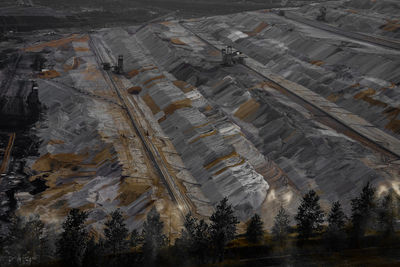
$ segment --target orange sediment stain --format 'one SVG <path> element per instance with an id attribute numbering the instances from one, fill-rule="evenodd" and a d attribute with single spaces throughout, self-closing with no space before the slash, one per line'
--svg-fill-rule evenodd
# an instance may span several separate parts
<path id="1" fill-rule="evenodd" d="M 48 70 L 43 72 L 38 75 L 38 78 L 45 79 L 50 79 L 55 78 L 61 76 L 60 73 L 55 70 Z"/>
<path id="2" fill-rule="evenodd" d="M 269 26 L 269 24 L 267 24 L 267 23 L 263 21 L 264 22 L 259 23 L 258 26 L 251 31 L 249 32 L 245 32 L 246 34 L 250 36 L 254 36 L 256 35 Z"/>
<path id="3" fill-rule="evenodd" d="M 189 144 L 192 144 L 198 141 L 203 138 L 217 134 L 217 131 L 216 130 L 212 130 L 212 131 L 205 133 L 202 134 L 190 141 Z"/>
<path id="4" fill-rule="evenodd" d="M 156 66 L 150 66 L 148 67 L 144 67 L 140 69 L 136 69 L 132 70 L 126 74 L 127 79 L 128 78 L 132 78 L 139 74 L 140 73 L 147 71 L 158 69 L 158 67 Z"/>
<path id="5" fill-rule="evenodd" d="M 137 69 L 133 70 L 129 72 L 126 74 L 127 78 L 132 78 L 139 74 L 140 73 L 139 70 L 135 70 Z"/>
<path id="6" fill-rule="evenodd" d="M 179 100 L 172 103 L 165 108 L 164 109 L 164 113 L 167 115 L 173 114 L 176 110 L 181 109 L 187 107 L 192 107 L 192 103 L 190 99 L 186 98 L 185 99 Z"/>
<path id="7" fill-rule="evenodd" d="M 234 116 L 242 120 L 244 120 L 257 112 L 260 106 L 260 105 L 257 101 L 252 98 L 240 105 L 239 109 L 234 113 Z"/>
<path id="8" fill-rule="evenodd" d="M 173 80 L 173 84 L 180 89 L 185 93 L 187 93 L 195 89 L 196 87 L 192 86 L 194 85 L 189 84 L 184 81 L 179 80 L 175 80 L 174 82 Z"/>
<path id="9" fill-rule="evenodd" d="M 338 101 L 341 96 L 342 98 L 343 94 L 341 93 L 337 94 L 331 93 L 333 94 L 330 94 L 327 98 L 329 101 L 334 102 L 334 103 Z"/>
<path id="10" fill-rule="evenodd" d="M 233 152 L 225 156 L 218 158 L 212 162 L 208 164 L 204 165 L 205 170 L 206 169 L 209 169 L 216 165 L 222 161 L 223 161 L 227 159 L 234 157 L 238 157 L 239 156 L 237 152 L 235 151 L 233 151 Z"/>
<path id="11" fill-rule="evenodd" d="M 66 143 L 62 140 L 52 139 L 54 140 L 50 140 L 48 143 L 48 145 L 55 145 L 62 144 Z"/>
<path id="12" fill-rule="evenodd" d="M 396 32 L 400 30 L 400 20 L 387 20 L 387 23 L 379 27 L 381 28 L 381 29 L 385 31 Z"/>
<path id="13" fill-rule="evenodd" d="M 310 62 L 310 64 L 318 66 L 321 66 L 326 63 L 322 62 L 324 61 L 319 60 L 314 60 Z"/>
<path id="14" fill-rule="evenodd" d="M 398 134 L 400 133 L 400 119 L 396 119 L 399 117 L 400 113 L 400 108 L 388 107 L 388 108 L 383 111 L 383 112 L 387 117 L 390 120 L 388 124 L 385 125 L 385 128 L 390 130 Z"/>
<path id="15" fill-rule="evenodd" d="M 161 79 L 163 79 L 166 77 L 163 75 L 158 75 L 160 76 L 156 76 L 152 78 L 151 78 L 143 83 L 145 85 L 146 85 L 152 82 L 153 81 Z"/>
<path id="16" fill-rule="evenodd" d="M 146 104 L 151 110 L 154 116 L 155 113 L 156 114 L 161 111 L 161 110 L 151 97 L 149 94 L 145 94 L 142 98 Z"/>
<path id="17" fill-rule="evenodd" d="M 69 37 L 64 38 L 51 41 L 32 46 L 24 48 L 24 51 L 32 52 L 36 51 L 36 52 L 41 50 L 46 47 L 60 47 L 70 43 L 74 41 L 75 42 L 86 42 L 90 39 L 89 38 L 87 35 L 83 37 L 77 34 L 74 34 Z"/>
<path id="18" fill-rule="evenodd" d="M 147 85 L 146 86 L 147 90 L 148 89 L 152 87 L 157 84 L 164 82 L 163 80 L 159 80 L 155 81 Z"/>
<path id="19" fill-rule="evenodd" d="M 74 51 L 79 52 L 86 52 L 90 51 L 90 49 L 86 47 L 74 47 Z"/>
<path id="20" fill-rule="evenodd" d="M 187 45 L 186 43 L 182 41 L 178 38 L 172 38 L 170 39 L 171 43 L 172 43 L 176 45 Z"/>
<path id="21" fill-rule="evenodd" d="M 225 167 L 215 173 L 215 175 L 218 175 L 222 173 L 228 169 L 234 167 L 240 166 L 244 164 L 246 162 L 245 159 L 242 159 L 241 161 L 235 164 L 228 166 Z"/>
<path id="22" fill-rule="evenodd" d="M 379 100 L 373 99 L 372 96 L 375 95 L 376 91 L 374 89 L 370 88 L 367 89 L 358 93 L 353 97 L 356 99 L 360 99 L 370 104 L 375 106 L 379 106 L 384 108 L 388 106 L 389 105 Z"/>

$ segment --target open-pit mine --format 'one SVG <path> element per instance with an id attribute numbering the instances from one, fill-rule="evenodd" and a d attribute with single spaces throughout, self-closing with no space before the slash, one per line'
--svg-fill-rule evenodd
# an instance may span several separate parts
<path id="1" fill-rule="evenodd" d="M 25 1 L 18 7 L 0 7 L 3 26 L 0 65 L 0 206 L 1 232 L 8 228 L 7 218 L 13 213 L 24 216 L 37 213 L 44 222 L 60 226 L 71 208 L 89 211 L 88 224 L 93 233 L 98 232 L 110 212 L 118 208 L 123 212 L 129 230 L 140 229 L 149 210 L 154 206 L 160 213 L 170 237 L 179 237 L 185 215 L 190 212 L 199 219 L 207 219 L 213 212 L 217 203 L 227 197 L 241 223 L 238 228 L 243 231 L 245 222 L 256 212 L 260 215 L 266 227 L 270 228 L 279 209 L 283 206 L 293 217 L 304 193 L 312 189 L 318 193 L 322 209 L 328 213 L 332 202 L 340 200 L 346 213 L 350 211 L 350 202 L 367 182 L 371 182 L 380 194 L 391 189 L 400 190 L 400 2 L 392 0 L 323 1 L 306 5 L 296 4 L 260 10 L 258 2 L 251 10 L 229 14 L 188 16 L 169 10 L 152 14 L 146 22 L 120 26 L 102 25 L 89 29 L 79 14 L 55 12 L 34 5 L 36 1 Z M 18 18 L 30 10 L 29 19 L 38 16 L 39 28 Z M 51 16 L 56 28 L 50 30 L 46 28 L 46 18 Z"/>

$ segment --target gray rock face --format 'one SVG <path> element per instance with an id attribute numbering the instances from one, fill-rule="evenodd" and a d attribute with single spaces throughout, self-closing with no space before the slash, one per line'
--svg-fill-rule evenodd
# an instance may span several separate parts
<path id="1" fill-rule="evenodd" d="M 142 29 L 135 37 L 125 38 L 126 56 L 128 62 L 126 67 L 131 83 L 142 88 L 140 95 L 152 111 L 154 116 L 159 119 L 160 126 L 167 136 L 169 136 L 187 167 L 200 185 L 203 193 L 211 203 L 216 203 L 224 197 L 228 197 L 240 218 L 245 219 L 251 216 L 253 212 L 259 208 L 265 199 L 269 187 L 262 175 L 257 172 L 251 164 L 236 151 L 235 147 L 226 141 L 217 128 L 214 122 L 209 119 L 193 104 L 191 99 L 179 88 L 172 82 L 177 80 L 169 73 L 161 71 L 162 66 L 174 66 L 177 62 L 174 52 L 164 40 L 160 38 L 149 28 Z M 107 44 L 113 52 L 119 50 L 121 45 L 111 40 L 119 37 L 121 33 L 105 33 Z M 147 54 L 147 58 L 142 56 L 134 57 L 140 53 Z"/>
<path id="2" fill-rule="evenodd" d="M 204 193 L 212 199 L 218 199 L 225 189 L 235 192 L 236 185 L 230 181 L 238 182 L 243 177 L 249 180 L 250 174 L 238 172 L 234 179 L 221 178 L 226 181 L 220 183 L 218 177 L 208 181 L 209 173 L 193 164 L 200 160 L 204 168 L 213 159 L 231 153 L 231 148 L 222 142 L 218 134 L 211 134 L 214 128 L 208 124 L 206 111 L 186 106 L 176 110 L 170 115 L 165 113 L 173 98 L 183 102 L 183 97 L 165 81 L 173 75 L 178 79 L 198 88 L 198 93 L 217 111 L 225 115 L 224 119 L 238 126 L 246 138 L 256 147 L 257 151 L 279 166 L 288 179 L 292 194 L 280 195 L 279 201 L 294 211 L 301 193 L 313 188 L 321 195 L 323 205 L 327 210 L 330 203 L 339 199 L 349 209 L 349 200 L 359 193 L 360 188 L 368 181 L 388 190 L 399 177 L 392 175 L 400 166 L 385 164 L 380 155 L 357 141 L 337 132 L 325 124 L 324 117 L 316 118 L 309 110 L 283 95 L 259 76 L 240 66 L 222 68 L 219 64 L 219 54 L 176 22 L 169 22 L 162 25 L 152 25 L 140 31 L 135 40 L 145 47 L 155 66 L 168 72 L 163 72 L 165 77 L 158 83 L 142 89 L 141 96 L 150 95 L 157 108 L 154 113 L 163 129 L 171 138 L 190 170 L 202 185 Z M 353 96 L 364 91 L 352 85 L 359 81 L 361 88 L 365 89 L 362 84 L 370 86 L 389 86 L 388 77 L 397 78 L 393 66 L 397 64 L 398 53 L 384 49 L 369 47 L 343 40 L 329 40 L 322 32 L 318 40 L 315 32 L 309 32 L 304 28 L 293 30 L 296 26 L 272 14 L 256 12 L 188 21 L 191 28 L 207 37 L 210 43 L 214 40 L 233 45 L 266 65 L 270 70 L 298 83 L 329 99 L 331 94 L 342 94 L 332 101 L 380 126 L 384 130 L 386 121 L 377 115 L 378 110 Z M 131 78 L 133 84 L 142 86 L 147 80 L 161 73 L 146 71 Z M 388 89 L 394 97 L 388 98 L 380 94 L 373 95 L 395 105 L 399 95 Z M 335 63 L 310 63 L 312 59 L 330 60 L 339 55 L 341 59 L 336 59 Z M 386 72 L 373 72 L 377 64 L 389 66 Z M 239 197 L 229 192 L 230 197 L 239 203 L 247 193 Z M 269 204 L 268 197 L 275 198 L 270 190 L 262 207 Z M 189 126 L 206 125 L 188 133 Z M 139 69 L 147 64 L 132 65 L 132 69 Z M 210 135 L 200 141 L 195 138 L 202 135 Z M 382 163 L 391 171 L 382 171 Z M 285 185 L 274 185 L 274 191 Z M 393 131 L 386 129 L 392 136 L 397 134 Z M 375 64 L 370 64 L 369 60 L 374 60 Z M 157 92 L 158 89 L 169 93 Z M 199 143 L 189 144 L 194 140 Z M 219 168 L 224 166 L 212 165 Z"/>
<path id="3" fill-rule="evenodd" d="M 340 106 L 360 116 L 390 134 L 396 135 L 400 132 L 397 126 L 398 116 L 397 110 L 400 99 L 396 92 L 400 78 L 398 70 L 400 66 L 400 55 L 398 51 L 373 46 L 355 41 L 296 23 L 273 14 L 265 13 L 248 13 L 248 16 L 241 14 L 204 20 L 196 23 L 195 28 L 225 43 L 232 44 L 237 48 L 268 67 L 271 71 L 308 88 L 334 102 Z M 265 22 L 268 26 L 255 36 L 237 39 L 232 39 L 231 34 L 235 32 L 252 33 L 253 29 Z"/>
<path id="4" fill-rule="evenodd" d="M 100 30 L 91 35 L 106 62 L 114 63 L 120 53 L 124 58 L 124 74 L 114 76 L 117 83 L 126 88 L 127 100 L 137 107 L 144 133 L 155 146 L 160 146 L 163 155 L 174 154 L 167 159 L 170 170 L 183 163 L 175 178 L 185 187 L 180 189 L 194 204 L 195 211 L 200 215 L 209 215 L 212 206 L 226 196 L 242 221 L 258 211 L 269 227 L 278 208 L 282 205 L 294 214 L 303 193 L 313 188 L 320 195 L 323 208 L 328 210 L 332 202 L 340 200 L 348 212 L 350 199 L 355 197 L 367 181 L 371 181 L 381 193 L 399 184 L 400 166 L 395 162 L 388 161 L 385 154 L 373 149 L 343 128 L 339 128 L 327 115 L 304 101 L 295 97 L 258 73 L 241 64 L 230 67 L 221 66 L 221 52 L 209 45 L 231 45 L 256 61 L 265 70 L 308 88 L 309 97 L 321 96 L 348 111 L 347 116 L 358 115 L 397 139 L 400 133 L 399 112 L 400 52 L 375 46 L 320 30 L 265 11 L 258 11 L 179 22 L 171 21 L 147 25 L 138 31 L 133 27 Z M 93 226 L 98 227 L 109 211 L 119 207 L 128 215 L 129 228 L 139 228 L 146 211 L 154 200 L 165 215 L 170 209 L 170 198 L 162 193 L 150 171 L 152 163 L 147 161 L 141 150 L 140 140 L 133 134 L 119 103 L 100 71 L 88 39 L 73 40 L 59 48 L 49 48 L 48 59 L 60 74 L 54 81 L 40 81 L 41 100 L 48 108 L 48 117 L 38 132 L 43 141 L 40 147 L 40 159 L 31 159 L 30 166 L 40 175 L 52 173 L 46 180 L 50 188 L 34 199 L 19 194 L 22 212 L 36 206 L 50 220 L 63 215 L 53 214 L 55 210 L 64 211 L 72 206 L 90 209 Z M 343 9 L 331 11 L 335 4 L 328 4 L 327 22 L 338 26 L 343 22 L 350 24 L 353 15 L 341 16 Z M 379 33 L 378 28 L 370 26 L 373 20 L 364 17 L 354 28 L 364 27 L 368 32 Z M 292 11 L 310 17 L 315 16 L 316 6 Z M 360 117 L 353 116 L 355 125 L 361 121 Z M 333 103 L 321 101 L 328 106 Z M 196 34 L 207 40 L 199 39 Z"/>

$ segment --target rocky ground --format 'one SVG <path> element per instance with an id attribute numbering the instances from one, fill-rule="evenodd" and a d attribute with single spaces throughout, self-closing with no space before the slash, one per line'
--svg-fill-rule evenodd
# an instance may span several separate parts
<path id="1" fill-rule="evenodd" d="M 61 221 L 70 208 L 76 207 L 90 211 L 89 224 L 95 231 L 110 211 L 119 208 L 124 212 L 130 229 L 139 228 L 147 211 L 155 204 L 173 235 L 179 232 L 183 207 L 175 201 L 171 190 L 180 195 L 189 209 L 199 217 L 209 216 L 216 202 L 227 196 L 243 223 L 255 212 L 259 212 L 269 228 L 278 209 L 283 206 L 294 215 L 302 194 L 313 188 L 321 197 L 322 208 L 327 211 L 333 201 L 340 200 L 349 212 L 349 202 L 369 180 L 376 186 L 379 194 L 391 188 L 398 190 L 400 173 L 398 157 L 378 149 L 344 126 L 340 126 L 327 115 L 305 101 L 298 99 L 246 65 L 222 66 L 219 45 L 230 45 L 283 81 L 299 84 L 345 111 L 354 126 L 364 119 L 375 131 L 398 141 L 400 130 L 399 117 L 399 51 L 359 41 L 299 23 L 274 11 L 260 10 L 192 19 L 171 19 L 146 25 L 105 28 L 87 32 L 80 30 L 73 33 L 40 31 L 30 34 L 9 33 L 1 45 L 5 58 L 0 75 L 6 77 L 18 51 L 24 55 L 13 83 L 2 96 L 18 91 L 18 80 L 36 79 L 39 86 L 39 97 L 43 107 L 42 115 L 36 123 L 18 132 L 16 140 L 29 136 L 34 147 L 21 156 L 14 155 L 13 173 L 3 177 L 1 194 L 3 218 L 13 209 L 22 215 L 37 213 L 48 223 Z M 393 21 L 395 14 L 385 10 L 396 7 L 396 3 L 388 1 L 367 5 L 355 0 L 347 3 L 335 1 L 324 4 L 327 8 L 326 23 L 342 29 L 397 38 L 397 30 L 387 31 L 382 27 L 369 27 L 386 16 Z M 167 170 L 174 188 L 161 177 L 143 142 L 142 133 Z M 310 5 L 284 11 L 316 20 L 320 5 Z M 124 58 L 124 74 L 108 74 L 102 70 L 101 62 L 115 64 L 120 53 Z M 47 70 L 35 70 L 33 64 L 38 54 L 45 58 Z M 137 131 L 132 123 L 132 116 L 141 130 Z M 349 23 L 358 20 L 361 15 L 364 22 L 359 24 Z M 400 148 L 383 146 L 396 152 Z M 365 16 L 372 13 L 380 18 Z M 122 90 L 118 96 L 115 86 Z M 16 148 L 23 147 L 25 143 L 19 143 Z M 15 131 L 8 129 L 4 135 Z"/>

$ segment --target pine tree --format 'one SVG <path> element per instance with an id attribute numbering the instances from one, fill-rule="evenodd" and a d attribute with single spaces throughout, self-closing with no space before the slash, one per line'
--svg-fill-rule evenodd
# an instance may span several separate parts
<path id="1" fill-rule="evenodd" d="M 339 201 L 332 203 L 332 205 L 331 210 L 328 216 L 328 231 L 339 231 L 343 230 L 346 221 L 346 217 L 341 207 L 341 205 Z"/>
<path id="2" fill-rule="evenodd" d="M 159 251 L 162 247 L 166 245 L 166 241 L 167 239 L 163 232 L 164 223 L 160 220 L 160 215 L 157 211 L 154 206 L 153 206 L 149 213 L 147 214 L 147 218 L 143 225 L 142 235 L 144 244 L 143 245 L 143 251 L 145 255 L 146 259 L 150 265 L 152 265 L 157 256 Z"/>
<path id="3" fill-rule="evenodd" d="M 373 220 L 373 214 L 375 207 L 375 188 L 373 188 L 369 182 L 362 190 L 359 197 L 357 197 L 351 200 L 351 206 L 352 215 L 351 213 L 352 232 L 352 236 L 354 244 L 358 247 L 360 239 L 363 237 L 369 225 Z"/>
<path id="4" fill-rule="evenodd" d="M 278 212 L 278 213 L 274 219 L 274 225 L 272 229 L 272 233 L 275 240 L 279 241 L 279 242 L 282 246 L 285 242 L 289 233 L 290 223 L 289 216 L 286 211 L 282 206 Z"/>
<path id="5" fill-rule="evenodd" d="M 263 222 L 258 214 L 254 214 L 254 215 L 250 220 L 247 227 L 246 233 L 246 237 L 249 242 L 254 243 L 258 243 L 262 241 L 264 236 L 263 223 Z"/>
<path id="6" fill-rule="evenodd" d="M 122 214 L 118 208 L 110 214 L 110 218 L 105 224 L 104 235 L 105 233 L 105 246 L 110 249 L 114 255 L 119 254 L 124 251 L 128 249 L 128 229 L 126 228 Z"/>
<path id="7" fill-rule="evenodd" d="M 26 262 L 22 262 L 23 256 L 21 252 L 21 247 L 20 240 L 22 240 L 24 236 L 24 225 L 22 219 L 18 216 L 12 216 L 10 219 L 10 223 L 9 232 L 6 238 L 5 243 L 5 256 L 4 254 L 5 259 L 4 262 L 8 262 L 15 265 L 22 265 Z"/>
<path id="8" fill-rule="evenodd" d="M 136 229 L 132 230 L 132 231 L 129 236 L 129 243 L 130 247 L 136 248 L 134 247 L 136 247 L 140 244 L 142 240 L 140 235 L 138 231 Z"/>
<path id="9" fill-rule="evenodd" d="M 102 257 L 101 257 L 104 253 L 104 249 L 103 244 L 101 241 L 97 243 L 96 244 L 95 240 L 93 236 L 89 239 L 87 245 L 83 259 L 83 266 L 85 266 L 96 267 L 101 266 L 101 261 Z"/>
<path id="10" fill-rule="evenodd" d="M 331 210 L 328 216 L 328 226 L 326 234 L 328 247 L 337 250 L 341 248 L 343 246 L 345 235 L 344 229 L 346 221 L 346 217 L 341 207 L 341 204 L 337 201 L 332 204 Z"/>
<path id="11" fill-rule="evenodd" d="M 69 213 L 67 217 L 62 226 L 63 231 L 59 240 L 57 244 L 57 251 L 62 260 L 70 266 L 81 266 L 82 261 L 84 256 L 88 240 L 88 234 L 85 228 L 85 222 L 88 216 L 86 212 L 82 211 L 82 212 L 77 209 L 72 209 Z"/>
<path id="12" fill-rule="evenodd" d="M 195 229 L 198 222 L 198 221 L 195 217 L 194 218 L 190 212 L 185 216 L 184 227 L 185 227 L 184 234 L 185 235 L 186 235 L 188 239 L 193 239 L 195 234 Z"/>
<path id="13" fill-rule="evenodd" d="M 387 194 L 381 201 L 379 206 L 378 217 L 378 222 L 380 227 L 380 231 L 385 239 L 394 235 L 396 222 L 399 217 L 398 210 L 399 212 L 399 197 L 394 190 L 390 190 Z"/>
<path id="14" fill-rule="evenodd" d="M 45 257 L 44 253 L 47 249 L 48 245 L 47 244 L 47 239 L 45 236 L 45 227 L 44 223 L 40 220 L 39 216 L 33 216 L 26 222 L 23 230 L 24 234 L 23 243 L 25 253 L 29 259 L 30 263 L 35 262 L 39 263 L 43 261 L 47 257 Z"/>
<path id="15" fill-rule="evenodd" d="M 226 244 L 234 238 L 236 231 L 236 226 L 238 223 L 237 217 L 235 216 L 231 205 L 228 204 L 228 200 L 225 196 L 225 198 L 221 200 L 215 211 L 210 218 L 211 222 L 210 228 L 211 240 L 213 244 L 216 255 L 218 257 L 219 261 L 223 261 L 224 257 L 224 251 Z"/>
<path id="16" fill-rule="evenodd" d="M 324 214 L 319 204 L 319 197 L 314 190 L 310 190 L 303 198 L 301 205 L 298 208 L 298 212 L 294 219 L 296 220 L 300 238 L 305 239 L 309 238 L 315 231 L 321 230 L 321 225 L 324 220 Z"/>
<path id="17" fill-rule="evenodd" d="M 185 227 L 182 231 L 181 239 L 180 237 L 175 244 L 187 255 L 192 259 L 196 259 L 200 263 L 205 263 L 206 257 L 208 253 L 209 243 L 210 243 L 209 226 L 203 219 L 199 220 L 191 215 L 189 212 L 185 217 L 184 226 Z"/>
<path id="18" fill-rule="evenodd" d="M 198 219 L 192 216 L 193 215 L 189 212 L 185 217 L 184 225 L 184 229 L 182 231 L 181 238 L 179 238 L 178 243 L 183 250 L 192 256 L 196 256 L 194 250 L 195 235 L 196 227 L 198 223 Z"/>
<path id="19" fill-rule="evenodd" d="M 195 224 L 194 235 L 193 239 L 194 239 L 192 246 L 193 246 L 192 250 L 191 250 L 200 263 L 205 263 L 209 250 L 210 236 L 209 225 L 202 219 Z"/>

